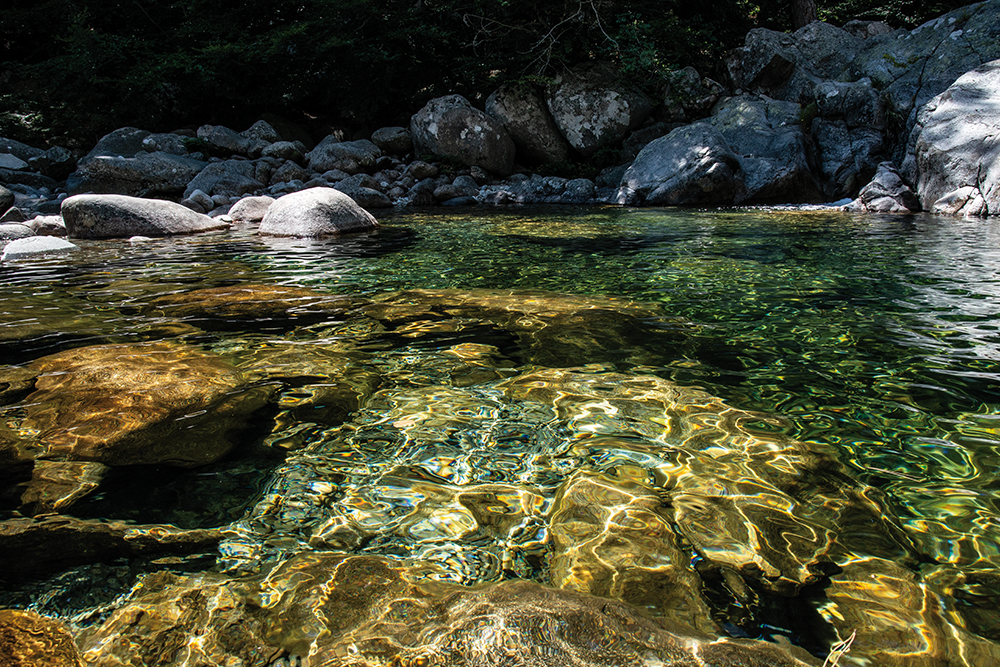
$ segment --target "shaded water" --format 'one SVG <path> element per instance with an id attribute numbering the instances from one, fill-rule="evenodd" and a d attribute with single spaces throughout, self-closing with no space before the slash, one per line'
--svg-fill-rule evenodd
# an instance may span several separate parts
<path id="1" fill-rule="evenodd" d="M 402 565 L 411 581 L 474 585 L 520 578 L 625 600 L 659 618 L 711 632 L 790 642 L 821 656 L 868 613 L 829 610 L 870 559 L 888 563 L 871 576 L 898 598 L 909 584 L 933 592 L 940 616 L 988 648 L 1000 639 L 1000 307 L 1000 229 L 994 223 L 919 216 L 856 216 L 829 212 L 529 209 L 397 214 L 375 234 L 322 241 L 261 238 L 249 230 L 145 242 L 80 241 L 77 254 L 1 266 L 0 362 L 21 368 L 63 350 L 164 341 L 182 343 L 228 360 L 269 395 L 265 403 L 240 418 L 236 446 L 222 458 L 191 467 L 110 464 L 96 489 L 62 511 L 71 517 L 226 530 L 218 548 L 180 560 L 91 562 L 62 573 L 40 572 L 29 586 L 7 585 L 3 602 L 70 618 L 82 628 L 105 617 L 142 572 L 170 568 L 256 575 L 305 552 L 371 554 Z M 245 284 L 297 287 L 348 298 L 335 309 L 309 303 L 274 314 L 186 308 L 189 292 Z M 618 586 L 628 570 L 656 571 L 670 561 L 693 578 L 645 599 Z M 23 437 L 37 436 L 46 411 L 12 388 L 3 408 L 8 428 Z M 613 535 L 626 559 L 584 546 L 594 536 L 581 525 L 645 526 Z M 919 655 L 957 650 L 916 646 L 909 657 L 879 664 L 924 664 Z M 580 519 L 578 506 L 610 507 L 607 515 Z M 602 585 L 594 561 L 620 573 Z M 892 623 L 936 623 L 896 611 Z M 668 611 L 670 595 L 687 601 L 681 614 Z M 8 492 L 7 517 L 26 511 Z M 753 523 L 762 526 L 758 538 L 739 535 Z M 756 554 L 745 545 L 772 541 Z"/>

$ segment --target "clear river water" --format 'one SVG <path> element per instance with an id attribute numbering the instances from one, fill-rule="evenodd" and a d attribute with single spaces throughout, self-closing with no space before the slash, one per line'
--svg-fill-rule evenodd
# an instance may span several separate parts
<path id="1" fill-rule="evenodd" d="M 0 363 L 7 375 L 34 367 L 35 385 L 0 401 L 10 438 L 43 443 L 67 419 L 87 420 L 39 382 L 65 371 L 42 365 L 47 357 L 101 347 L 157 352 L 161 343 L 220 358 L 265 396 L 239 416 L 223 452 L 197 464 L 48 452 L 38 460 L 100 460 L 94 484 L 42 512 L 25 502 L 26 476 L 3 497 L 4 521 L 53 512 L 82 521 L 221 531 L 215 544 L 191 554 L 99 557 L 44 567 L 2 586 L 0 604 L 64 618 L 95 665 L 100 663 L 93 632 L 137 597 L 153 572 L 252 578 L 316 553 L 372 556 L 399 568 L 414 586 L 479 586 L 518 579 L 624 601 L 666 626 L 800 647 L 820 664 L 837 641 L 858 634 L 842 665 L 957 665 L 1000 656 L 1000 227 L 996 222 L 917 215 L 854 215 L 832 211 L 620 209 L 611 207 L 398 212 L 383 215 L 377 233 L 320 240 L 265 238 L 248 226 L 223 233 L 140 241 L 76 241 L 79 251 L 0 266 Z M 292 304 L 260 312 L 227 308 L 226 290 L 297 288 Z M 287 651 L 260 664 L 293 664 L 291 656 L 322 653 L 291 630 L 292 639 L 270 637 Z M 329 297 L 338 307 L 317 306 L 303 294 Z M 5 555 L 31 562 L 41 552 Z"/>

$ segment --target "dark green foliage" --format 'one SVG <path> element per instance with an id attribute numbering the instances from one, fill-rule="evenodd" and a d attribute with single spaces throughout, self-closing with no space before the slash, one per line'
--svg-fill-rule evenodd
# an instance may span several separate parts
<path id="1" fill-rule="evenodd" d="M 588 0 L 552 2 L 529 0 L 253 0 L 237 3 L 197 0 L 15 0 L 0 16 L 0 136 L 86 146 L 109 130 L 129 124 L 153 131 L 168 131 L 181 126 L 214 123 L 242 130 L 268 111 L 305 123 L 315 122 L 318 135 L 334 127 L 346 128 L 348 136 L 364 136 L 381 125 L 408 124 L 409 116 L 430 98 L 455 92 L 480 101 L 503 81 L 544 81 L 573 64 L 592 59 L 612 59 L 639 84 L 654 90 L 673 69 L 691 64 L 707 74 L 727 49 L 740 44 L 747 30 L 759 25 L 785 30 L 789 24 L 787 0 L 723 0 L 706 4 L 677 0 Z M 884 18 L 893 23 L 916 23 L 960 4 L 963 0 L 835 0 L 819 3 L 821 17 L 838 23 L 851 18 Z"/>

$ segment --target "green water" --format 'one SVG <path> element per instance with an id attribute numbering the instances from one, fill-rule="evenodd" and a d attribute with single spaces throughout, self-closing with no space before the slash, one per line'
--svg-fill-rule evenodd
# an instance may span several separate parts
<path id="1" fill-rule="evenodd" d="M 428 400 L 460 410 L 469 429 L 421 439 L 422 452 L 407 451 L 414 438 L 395 438 L 378 419 L 393 406 L 373 402 L 352 415 L 351 446 L 309 461 L 293 456 L 283 465 L 280 452 L 344 439 L 337 425 L 288 422 L 260 426 L 261 442 L 273 452 L 253 461 L 236 457 L 194 473 L 151 469 L 119 474 L 105 490 L 68 511 L 71 515 L 206 527 L 232 524 L 243 537 L 226 542 L 216 568 L 252 567 L 308 543 L 292 529 L 272 542 L 254 537 L 253 512 L 272 494 L 314 493 L 323 474 L 349 480 L 358 502 L 384 502 L 388 510 L 367 520 L 392 522 L 426 496 L 411 480 L 386 480 L 400 462 L 434 471 L 446 483 L 519 482 L 553 493 L 572 468 L 585 464 L 599 470 L 610 459 L 652 469 L 663 462 L 633 451 L 570 456 L 558 441 L 568 436 L 529 406 L 508 403 L 497 393 L 496 379 L 544 367 L 587 366 L 592 372 L 649 375 L 703 390 L 737 408 L 778 416 L 770 431 L 835 451 L 855 483 L 882 491 L 924 562 L 987 573 L 1000 572 L 1000 229 L 996 223 L 924 216 L 859 216 L 830 212 L 624 210 L 611 208 L 440 211 L 386 215 L 377 234 L 325 240 L 262 239 L 249 230 L 138 243 L 78 241 L 80 252 L 0 267 L 4 319 L 0 323 L 0 361 L 16 365 L 75 346 L 177 338 L 223 354 L 244 354 L 264 346 L 361 341 L 365 367 L 440 393 Z M 641 349 L 603 349 L 563 355 L 557 345 L 526 355 L 496 329 L 473 322 L 410 337 L 347 319 L 291 327 L 264 322 L 243 328 L 142 316 L 142 304 L 157 296 L 245 282 L 302 286 L 366 300 L 412 288 L 509 290 L 614 297 L 654 304 L 659 314 L 645 319 L 651 335 Z M 544 581 L 544 536 L 532 538 L 510 563 L 488 546 L 462 543 L 459 528 L 413 528 L 453 536 L 405 542 L 378 538 L 351 548 L 396 558 L 441 564 L 440 577 L 468 584 L 519 576 Z M 738 609 L 724 585 L 715 587 L 715 615 L 731 632 L 766 638 L 784 634 L 818 652 L 823 648 L 782 625 L 781 603 L 761 598 L 755 610 Z M 440 365 L 441 351 L 460 344 L 492 345 L 501 375 L 461 378 L 462 396 L 449 393 L 454 370 Z M 953 602 L 955 609 L 988 607 L 1000 598 L 1000 589 L 985 584 Z M 1000 636 L 991 616 L 970 615 L 970 629 L 993 640 Z M 312 526 L 326 517 L 304 510 L 286 520 Z M 543 451 L 560 452 L 547 468 L 524 457 Z"/>

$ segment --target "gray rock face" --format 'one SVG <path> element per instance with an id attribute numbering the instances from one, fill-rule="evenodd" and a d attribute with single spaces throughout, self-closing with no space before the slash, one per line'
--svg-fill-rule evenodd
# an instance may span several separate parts
<path id="1" fill-rule="evenodd" d="M 959 76 L 987 62 L 1000 58 L 1000 0 L 989 0 L 957 9 L 908 32 L 902 30 L 869 38 L 863 41 L 864 49 L 852 62 L 850 74 L 852 79 L 870 78 L 886 103 L 889 115 L 905 128 L 897 141 L 900 145 L 894 155 L 898 161 L 902 159 L 903 145 L 916 120 L 916 111 L 951 85 Z"/>
<path id="2" fill-rule="evenodd" d="M 97 156 L 79 163 L 78 169 L 67 181 L 67 190 L 72 194 L 91 192 L 99 194 L 119 194 L 137 197 L 142 197 L 158 194 L 178 194 L 184 191 L 188 183 L 207 166 L 206 162 L 188 157 L 163 152 L 139 153 L 134 157 Z"/>
<path id="3" fill-rule="evenodd" d="M 512 138 L 519 158 L 528 164 L 545 164 L 561 162 L 569 159 L 570 150 L 566 141 L 560 133 L 548 111 L 542 98 L 533 88 L 506 84 L 489 96 L 485 104 L 486 113 L 498 119 Z"/>
<path id="4" fill-rule="evenodd" d="M 255 167 L 252 162 L 245 160 L 227 160 L 219 162 L 213 162 L 199 172 L 187 185 L 184 191 L 184 197 L 190 197 L 195 190 L 201 190 L 210 196 L 218 194 L 229 196 L 236 196 L 262 189 L 264 185 L 255 179 Z"/>
<path id="5" fill-rule="evenodd" d="M 375 131 L 370 140 L 385 154 L 390 155 L 405 156 L 413 151 L 413 140 L 408 129 L 403 127 L 394 126 L 381 128 Z"/>
<path id="6" fill-rule="evenodd" d="M 938 212 L 971 216 L 1000 215 L 1000 59 L 974 69 L 958 78 L 948 89 L 934 98 L 920 110 L 911 140 L 913 151 L 906 164 L 909 173 L 916 173 L 916 191 L 924 207 Z"/>
<path id="7" fill-rule="evenodd" d="M 872 181 L 862 189 L 857 199 L 843 209 L 858 212 L 902 213 L 916 212 L 920 210 L 920 203 L 917 197 L 913 192 L 904 182 L 891 162 L 884 162 L 878 165 L 878 170 Z"/>
<path id="8" fill-rule="evenodd" d="M 174 202 L 117 195 L 76 195 L 63 200 L 61 212 L 67 227 L 68 236 L 72 238 L 128 238 L 134 236 L 161 237 L 170 235 L 195 233 L 228 228 L 228 224 L 193 211 Z"/>
<path id="9" fill-rule="evenodd" d="M 820 80 L 837 78 L 850 67 L 853 59 L 863 48 L 864 40 L 827 23 L 813 22 L 790 35 L 761 28 L 750 31 L 746 37 L 742 62 L 739 68 L 740 74 L 734 82 L 737 87 L 784 100 L 808 104 L 815 96 L 815 86 Z"/>
<path id="10" fill-rule="evenodd" d="M 710 203 L 730 203 L 736 200 L 742 192 L 742 187 L 739 160 L 722 137 L 710 123 L 700 122 L 676 129 L 669 134 L 653 141 L 642 150 L 622 178 L 616 197 L 617 203 L 625 205 L 676 205 Z"/>
<path id="11" fill-rule="evenodd" d="M 376 219 L 356 203 L 347 195 L 332 188 L 310 188 L 296 193 L 287 195 L 275 201 L 269 208 L 261 223 L 258 233 L 273 236 L 318 237 L 352 232 L 369 231 L 378 227 Z"/>
<path id="12" fill-rule="evenodd" d="M 577 68 L 557 78 L 548 91 L 546 103 L 557 127 L 572 147 L 586 157 L 592 156 L 600 148 L 617 144 L 632 130 L 638 127 L 650 113 L 652 105 L 648 98 L 623 83 L 613 67 L 606 63 L 597 63 Z"/>
<path id="13" fill-rule="evenodd" d="M 450 95 L 432 100 L 411 118 L 410 129 L 416 153 L 428 153 L 457 160 L 468 166 L 479 166 L 497 175 L 504 176 L 512 172 L 516 147 L 500 122 L 474 107 L 461 95 Z"/>
<path id="14" fill-rule="evenodd" d="M 870 179 L 883 158 L 886 146 L 884 134 L 879 130 L 866 127 L 849 127 L 844 120 L 828 120 L 817 118 L 812 123 L 811 133 L 817 149 L 816 153 L 823 194 L 829 199 L 838 199 L 856 194 L 860 185 Z"/>
<path id="15" fill-rule="evenodd" d="M 806 201 L 820 196 L 809 165 L 805 135 L 799 123 L 800 110 L 797 104 L 744 95 L 720 103 L 711 118 L 680 128 L 645 146 L 622 179 L 616 198 L 619 203 L 628 205 L 737 204 L 745 202 Z"/>
<path id="16" fill-rule="evenodd" d="M 360 170 L 368 170 L 374 168 L 376 160 L 382 155 L 380 148 L 370 141 L 363 140 L 344 142 L 339 141 L 335 135 L 329 135 L 320 142 L 313 150 L 306 154 L 307 165 L 314 171 L 321 172 L 336 168 L 344 168 L 340 166 L 346 161 L 353 160 Z"/>
<path id="17" fill-rule="evenodd" d="M 79 249 L 77 246 L 61 238 L 46 236 L 31 236 L 10 241 L 3 249 L 2 261 L 17 259 L 22 259 L 26 257 L 43 254 L 62 253 L 71 252 Z"/>
<path id="18" fill-rule="evenodd" d="M 232 206 L 229 212 L 230 218 L 235 222 L 260 222 L 264 217 L 268 209 L 275 199 L 267 196 L 256 196 L 242 199 Z"/>

